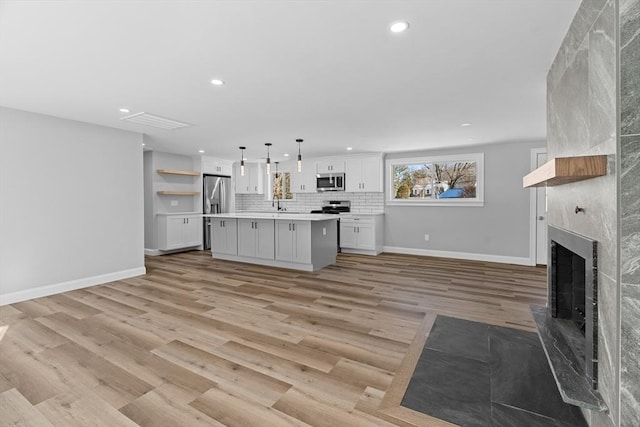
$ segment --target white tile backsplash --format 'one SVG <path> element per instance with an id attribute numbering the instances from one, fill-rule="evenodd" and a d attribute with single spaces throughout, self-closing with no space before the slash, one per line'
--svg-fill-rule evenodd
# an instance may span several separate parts
<path id="1" fill-rule="evenodd" d="M 347 200 L 351 201 L 351 211 L 354 213 L 384 213 L 384 193 L 380 192 L 356 193 L 340 192 L 331 194 L 319 193 L 304 193 L 296 194 L 294 200 L 281 202 L 281 206 L 284 206 L 288 211 L 303 212 L 320 209 L 324 200 Z M 236 210 L 261 211 L 275 210 L 271 201 L 265 200 L 265 195 L 256 195 L 236 194 Z"/>

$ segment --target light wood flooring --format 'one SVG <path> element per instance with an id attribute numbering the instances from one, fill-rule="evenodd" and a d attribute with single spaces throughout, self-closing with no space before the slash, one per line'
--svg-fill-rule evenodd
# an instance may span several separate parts
<path id="1" fill-rule="evenodd" d="M 399 406 L 403 395 L 436 314 L 534 331 L 528 304 L 545 304 L 545 268 L 390 254 L 375 257 L 340 254 L 336 265 L 311 273 L 214 260 L 207 252 L 197 251 L 146 259 L 147 275 L 0 307 L 0 325 L 10 325 L 0 344 L 0 425 L 30 426 L 270 426 L 307 425 L 318 426 L 427 425 L 440 426 L 449 424 Z"/>

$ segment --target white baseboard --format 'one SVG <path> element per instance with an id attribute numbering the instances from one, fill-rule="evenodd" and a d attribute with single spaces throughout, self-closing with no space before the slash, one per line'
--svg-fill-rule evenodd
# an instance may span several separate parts
<path id="1" fill-rule="evenodd" d="M 410 248 L 385 246 L 384 249 L 385 252 L 427 256 L 458 259 L 491 262 L 521 265 L 525 265 L 529 266 L 534 265 L 529 257 L 513 257 L 496 255 L 458 252 Z"/>
<path id="2" fill-rule="evenodd" d="M 140 267 L 121 271 L 64 282 L 5 294 L 0 294 L 0 306 L 42 297 L 92 286 L 138 276 L 146 274 L 146 267 Z"/>
<path id="3" fill-rule="evenodd" d="M 148 256 L 158 256 L 162 254 L 158 249 L 151 249 L 145 248 L 144 250 L 144 254 Z"/>

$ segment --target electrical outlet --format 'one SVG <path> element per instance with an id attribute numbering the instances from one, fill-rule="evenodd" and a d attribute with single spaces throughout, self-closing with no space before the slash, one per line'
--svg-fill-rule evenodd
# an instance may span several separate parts
<path id="1" fill-rule="evenodd" d="M 326 227 L 323 227 L 322 229 L 323 235 L 326 235 Z"/>
<path id="2" fill-rule="evenodd" d="M 429 238 L 429 234 L 425 234 L 424 236 L 424 240 L 427 241 L 429 241 L 430 237 Z"/>
<path id="3" fill-rule="evenodd" d="M 173 206 L 177 206 L 179 205 L 178 200 L 171 200 L 170 205 Z"/>

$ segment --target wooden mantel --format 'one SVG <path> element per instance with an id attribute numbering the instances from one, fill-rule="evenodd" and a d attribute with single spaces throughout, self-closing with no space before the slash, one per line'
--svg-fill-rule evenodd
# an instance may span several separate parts
<path id="1" fill-rule="evenodd" d="M 602 176 L 607 174 L 607 159 L 606 155 L 596 155 L 594 156 L 564 157 L 556 158 L 546 163 L 542 166 L 534 170 L 523 178 L 523 188 L 550 186 L 554 186 Z"/>

